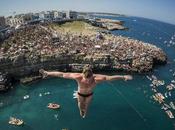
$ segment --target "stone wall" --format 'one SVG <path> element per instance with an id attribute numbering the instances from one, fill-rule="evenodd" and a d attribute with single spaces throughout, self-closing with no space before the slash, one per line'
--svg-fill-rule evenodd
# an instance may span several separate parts
<path id="1" fill-rule="evenodd" d="M 42 68 L 47 70 L 51 70 L 70 71 L 82 71 L 83 66 L 86 64 L 91 64 L 95 71 L 96 70 L 112 70 L 116 69 L 117 71 L 117 68 L 115 68 L 116 64 L 119 63 L 121 64 L 122 61 L 119 61 L 112 56 L 105 54 L 97 54 L 93 56 L 90 56 L 82 54 L 76 54 L 72 55 L 65 55 L 47 56 L 39 57 L 35 63 L 26 62 L 26 57 L 20 55 L 15 58 L 16 59 L 11 60 L 8 58 L 4 57 L 0 59 L 0 72 L 6 72 L 16 77 L 21 77 L 38 73 L 38 70 Z M 127 70 L 123 69 L 123 70 L 128 71 L 142 72 L 149 71 L 152 69 L 154 63 L 153 62 L 157 63 L 159 62 L 163 63 L 167 60 L 165 59 L 160 59 L 159 61 L 154 59 L 150 57 L 151 58 L 142 58 L 142 62 L 138 61 L 138 59 L 135 59 L 131 60 L 132 68 Z M 118 70 L 122 70 L 121 66 Z M 123 64 L 127 64 L 124 61 Z"/>

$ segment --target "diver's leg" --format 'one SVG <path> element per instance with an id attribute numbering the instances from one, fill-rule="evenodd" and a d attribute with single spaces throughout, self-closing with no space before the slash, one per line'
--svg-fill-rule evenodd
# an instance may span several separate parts
<path id="1" fill-rule="evenodd" d="M 92 95 L 88 97 L 86 97 L 85 102 L 85 112 L 84 110 L 85 114 L 84 112 L 84 118 L 85 118 L 89 105 L 92 99 Z"/>
<path id="2" fill-rule="evenodd" d="M 78 95 L 77 101 L 78 99 L 78 105 L 81 117 L 82 116 L 83 118 L 85 111 L 84 113 L 85 109 L 85 101 L 84 97 L 82 97 Z"/>

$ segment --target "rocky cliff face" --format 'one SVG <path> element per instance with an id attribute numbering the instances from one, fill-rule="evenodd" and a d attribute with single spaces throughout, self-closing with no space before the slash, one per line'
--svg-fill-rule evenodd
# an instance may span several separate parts
<path id="1" fill-rule="evenodd" d="M 78 71 L 82 71 L 83 66 L 86 64 L 91 64 L 95 71 L 96 70 L 122 70 L 126 71 L 143 72 L 150 71 L 155 63 L 163 64 L 166 63 L 166 57 L 163 53 L 158 55 L 162 55 L 165 57 L 161 59 L 159 59 L 152 57 L 144 57 L 140 59 L 134 59 L 123 61 L 118 60 L 114 57 L 110 55 L 106 54 L 97 54 L 93 56 L 82 54 L 84 53 L 80 53 L 78 54 L 67 55 L 63 54 L 57 55 L 44 56 L 36 59 L 35 63 L 33 63 L 27 62 L 26 59 L 27 57 L 21 55 L 17 56 L 12 60 L 6 57 L 1 58 L 0 61 L 0 71 L 3 72 L 7 72 L 12 75 L 16 77 L 21 77 L 34 74 L 37 74 L 39 69 L 43 68 L 47 70 L 51 70 L 54 69 L 62 71 L 74 71 L 74 72 Z"/>
<path id="2" fill-rule="evenodd" d="M 8 74 L 7 73 L 5 74 L 4 72 L 4 74 L 0 72 L 0 92 L 2 92 L 3 90 L 3 92 L 8 90 L 12 85 L 12 82 Z"/>

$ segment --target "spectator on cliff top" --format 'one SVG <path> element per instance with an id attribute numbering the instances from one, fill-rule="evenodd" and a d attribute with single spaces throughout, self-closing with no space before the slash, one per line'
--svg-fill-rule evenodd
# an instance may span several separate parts
<path id="1" fill-rule="evenodd" d="M 61 77 L 69 79 L 73 79 L 77 81 L 78 85 L 78 91 L 74 93 L 75 98 L 79 99 L 78 100 L 78 105 L 80 112 L 81 117 L 85 118 L 87 111 L 89 105 L 92 99 L 93 94 L 93 90 L 97 84 L 103 81 L 120 80 L 122 79 L 126 81 L 128 80 L 132 80 L 132 76 L 130 75 L 115 75 L 111 76 L 98 74 L 93 74 L 91 67 L 89 65 L 85 65 L 87 66 L 84 66 L 83 71 L 82 73 L 67 73 L 55 71 L 46 71 L 42 69 L 38 71 L 43 75 L 43 79 L 44 78 L 48 76 L 57 77 Z"/>

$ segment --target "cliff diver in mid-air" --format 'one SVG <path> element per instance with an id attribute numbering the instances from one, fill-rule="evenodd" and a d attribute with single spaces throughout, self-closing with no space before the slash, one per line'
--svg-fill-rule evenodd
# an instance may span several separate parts
<path id="1" fill-rule="evenodd" d="M 91 102 L 93 94 L 93 90 L 97 84 L 103 81 L 119 80 L 122 79 L 126 81 L 127 80 L 132 80 L 132 76 L 130 75 L 115 75 L 111 76 L 98 74 L 93 74 L 92 69 L 89 65 L 85 65 L 82 73 L 68 73 L 55 71 L 51 71 L 51 72 L 43 70 L 44 69 L 39 70 L 43 77 L 44 78 L 48 76 L 56 77 L 60 77 L 69 79 L 73 79 L 77 81 L 78 85 L 78 91 L 74 94 L 78 100 L 78 106 L 80 111 L 80 115 L 84 118 L 85 118 L 90 101 Z"/>

